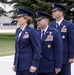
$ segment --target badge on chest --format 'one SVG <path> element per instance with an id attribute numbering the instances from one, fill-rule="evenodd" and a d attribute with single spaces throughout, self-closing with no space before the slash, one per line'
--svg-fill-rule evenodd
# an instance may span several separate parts
<path id="1" fill-rule="evenodd" d="M 45 41 L 53 41 L 53 36 L 52 32 L 49 32 L 49 33 Z"/>
<path id="2" fill-rule="evenodd" d="M 61 30 L 61 32 L 67 32 L 67 27 L 64 25 Z"/>
<path id="3" fill-rule="evenodd" d="M 24 38 L 29 38 L 29 33 L 27 32 L 26 31 L 23 37 Z"/>

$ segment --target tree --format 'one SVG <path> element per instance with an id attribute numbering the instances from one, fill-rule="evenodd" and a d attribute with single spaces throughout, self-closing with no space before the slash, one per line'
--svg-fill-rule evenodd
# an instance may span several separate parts
<path id="1" fill-rule="evenodd" d="M 50 12 L 51 8 L 51 3 L 49 2 L 44 1 L 46 0 L 20 0 L 16 1 L 18 0 L 13 0 L 12 3 L 14 2 L 18 4 L 14 6 L 16 7 L 14 8 L 17 8 L 22 7 L 30 10 L 34 12 L 35 15 L 37 10 L 38 11 L 49 12 Z M 14 17 L 16 15 L 14 12 Z M 35 17 L 34 15 L 34 19 L 35 21 Z"/>
<path id="2" fill-rule="evenodd" d="M 6 3 L 13 4 L 11 3 L 16 3 L 18 4 L 14 5 L 14 9 L 19 8 L 17 7 L 22 7 L 30 10 L 34 12 L 35 15 L 36 11 L 40 11 L 47 12 L 51 14 L 51 7 L 52 3 L 58 3 L 65 4 L 68 9 L 69 10 L 74 7 L 74 0 L 55 0 L 57 1 L 53 0 L 12 0 L 8 2 L 7 0 L 0 0 L 0 1 L 4 3 L 5 2 Z M 16 14 L 15 15 L 16 10 L 11 11 L 15 13 L 14 14 L 13 18 L 14 18 Z M 67 15 L 66 18 L 68 18 Z M 67 13 L 66 12 L 66 14 L 67 14 Z M 35 16 L 34 15 L 34 17 L 35 17 Z"/>
<path id="3" fill-rule="evenodd" d="M 8 16 L 6 15 L 6 11 L 4 11 L 0 6 L 0 16 L 5 15 L 3 16 Z"/>

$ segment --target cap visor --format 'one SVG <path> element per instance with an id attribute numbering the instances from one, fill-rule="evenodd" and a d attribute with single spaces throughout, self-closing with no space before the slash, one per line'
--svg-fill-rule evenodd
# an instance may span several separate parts
<path id="1" fill-rule="evenodd" d="M 36 18 L 36 21 L 43 19 L 41 16 L 40 18 Z"/>
<path id="2" fill-rule="evenodd" d="M 59 10 L 60 9 L 52 9 L 52 12 Z"/>

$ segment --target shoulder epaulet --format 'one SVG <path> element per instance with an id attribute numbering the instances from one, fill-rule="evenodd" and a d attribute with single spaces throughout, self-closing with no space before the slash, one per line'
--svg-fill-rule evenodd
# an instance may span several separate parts
<path id="1" fill-rule="evenodd" d="M 72 22 L 68 20 L 64 20 L 67 21 L 65 22 L 72 23 Z"/>
<path id="2" fill-rule="evenodd" d="M 52 28 L 49 29 L 53 30 L 57 30 L 58 29 Z"/>
<path id="3" fill-rule="evenodd" d="M 37 28 L 37 30 L 40 30 L 40 28 Z"/>
<path id="4" fill-rule="evenodd" d="M 55 22 L 56 21 L 52 21 L 52 22 L 49 23 L 51 24 Z"/>
<path id="5" fill-rule="evenodd" d="M 21 28 L 19 27 L 16 29 L 19 30 Z"/>
<path id="6" fill-rule="evenodd" d="M 34 25 L 30 24 L 29 26 L 30 28 L 34 28 Z"/>

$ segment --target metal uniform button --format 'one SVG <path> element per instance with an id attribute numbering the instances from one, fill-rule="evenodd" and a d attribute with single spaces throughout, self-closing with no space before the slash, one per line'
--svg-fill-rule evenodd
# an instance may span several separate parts
<path id="1" fill-rule="evenodd" d="M 65 39 L 65 36 L 63 34 L 62 39 Z"/>
<path id="2" fill-rule="evenodd" d="M 51 45 L 50 44 L 46 47 L 51 48 Z"/>

